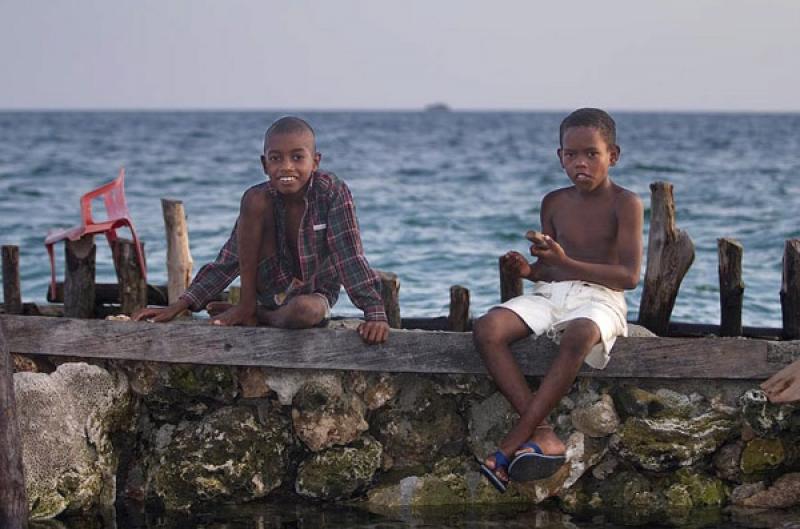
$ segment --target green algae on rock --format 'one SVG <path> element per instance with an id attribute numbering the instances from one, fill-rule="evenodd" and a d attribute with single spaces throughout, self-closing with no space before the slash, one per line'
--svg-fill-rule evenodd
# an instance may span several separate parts
<path id="1" fill-rule="evenodd" d="M 331 501 L 348 499 L 366 488 L 371 482 L 381 463 L 382 445 L 368 435 L 347 446 L 329 448 L 313 455 L 300 464 L 295 483 L 295 491 L 304 497 Z"/>
<path id="2" fill-rule="evenodd" d="M 653 471 L 662 471 L 694 464 L 703 458 L 712 454 L 735 433 L 736 423 L 731 417 L 712 411 L 697 417 L 689 419 L 666 418 L 660 419 L 644 419 L 630 416 L 612 439 L 612 448 L 624 458 L 633 462 L 645 469 Z"/>
<path id="3" fill-rule="evenodd" d="M 437 393 L 435 384 L 429 379 L 416 376 L 405 376 L 401 384 L 401 388 L 396 398 L 384 407 L 376 412 L 373 418 L 371 431 L 382 444 L 386 453 L 397 467 L 405 467 L 417 464 L 431 464 L 442 455 L 453 455 L 461 452 L 466 436 L 464 421 L 460 416 L 456 399 L 450 395 L 441 395 Z"/>
<path id="4" fill-rule="evenodd" d="M 366 407 L 357 395 L 344 388 L 341 381 L 341 375 L 326 376 L 319 376 L 303 385 L 293 397 L 292 419 L 296 435 L 314 453 L 334 445 L 346 445 L 356 440 L 369 426 L 365 419 Z"/>
<path id="5" fill-rule="evenodd" d="M 148 466 L 148 492 L 162 501 L 168 509 L 188 509 L 203 502 L 244 502 L 262 497 L 283 483 L 286 478 L 288 459 L 287 452 L 292 443 L 288 419 L 276 414 L 270 415 L 268 424 L 261 424 L 248 408 L 224 407 L 198 421 L 182 422 L 172 431 L 167 431 Z"/>

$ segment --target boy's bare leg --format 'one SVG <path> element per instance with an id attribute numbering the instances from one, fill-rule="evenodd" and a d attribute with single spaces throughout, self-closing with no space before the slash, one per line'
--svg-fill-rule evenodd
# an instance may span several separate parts
<path id="1" fill-rule="evenodd" d="M 322 322 L 328 310 L 327 301 L 317 294 L 299 295 L 290 299 L 286 304 L 274 310 L 268 310 L 263 307 L 259 307 L 258 314 L 259 323 L 277 328 L 296 329 L 311 328 Z"/>
<path id="2" fill-rule="evenodd" d="M 207 310 L 213 319 L 212 323 L 223 325 L 255 325 L 257 321 L 256 311 L 257 307 L 256 298 L 258 271 L 258 263 L 276 254 L 276 242 L 272 200 L 264 190 L 259 188 L 252 188 L 243 196 L 237 228 L 237 246 L 239 257 L 241 287 L 240 302 L 236 305 L 215 302 L 208 305 Z"/>
<path id="3" fill-rule="evenodd" d="M 257 307 L 258 324 L 279 328 L 296 329 L 311 328 L 322 322 L 328 310 L 326 301 L 316 294 L 310 295 L 299 295 L 291 299 L 284 305 L 276 309 L 270 310 L 262 306 Z M 224 302 L 212 302 L 207 305 L 206 309 L 211 316 L 222 313 L 234 306 Z"/>
<path id="4" fill-rule="evenodd" d="M 512 311 L 497 307 L 474 323 L 473 336 L 476 347 L 480 353 L 489 372 L 501 392 L 521 416 L 525 413 L 533 397 L 532 393 L 519 366 L 511 353 L 510 345 L 515 342 L 530 335 L 531 331 L 523 321 Z M 524 442 L 530 439 L 537 443 L 545 454 L 552 455 L 563 454 L 565 447 L 561 441 L 542 419 L 539 428 L 514 447 L 501 446 L 500 450 L 509 458 Z M 495 468 L 494 456 L 489 456 L 485 463 L 491 469 Z M 498 474 L 503 480 L 508 478 L 500 470 Z"/>
<path id="5" fill-rule="evenodd" d="M 595 344 L 599 343 L 601 336 L 600 331 L 596 324 L 590 320 L 581 318 L 573 321 L 568 324 L 562 336 L 558 353 L 534 396 L 520 415 L 520 419 L 501 442 L 499 447 L 504 453 L 514 450 L 528 440 L 535 433 L 537 428 L 569 390 L 575 379 L 585 358 Z"/>

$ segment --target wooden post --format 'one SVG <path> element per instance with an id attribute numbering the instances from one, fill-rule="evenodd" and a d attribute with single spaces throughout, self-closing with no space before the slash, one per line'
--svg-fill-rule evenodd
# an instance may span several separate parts
<path id="1" fill-rule="evenodd" d="M 450 287 L 450 304 L 448 320 L 448 330 L 458 332 L 468 332 L 470 323 L 469 319 L 470 305 L 470 293 L 468 289 L 459 285 L 455 285 Z"/>
<path id="2" fill-rule="evenodd" d="M 639 313 L 639 323 L 658 335 L 664 335 L 667 331 L 670 317 L 683 278 L 694 260 L 694 246 L 692 240 L 685 231 L 677 229 L 675 222 L 675 209 L 672 184 L 665 182 L 655 182 L 650 185 L 651 193 L 651 216 L 646 269 Z"/>
<path id="3" fill-rule="evenodd" d="M 388 319 L 389 327 L 397 329 L 401 328 L 401 319 L 399 301 L 400 280 L 395 273 L 378 271 L 382 284 L 382 295 L 384 304 L 384 308 Z"/>
<path id="4" fill-rule="evenodd" d="M 719 268 L 720 298 L 721 317 L 720 324 L 720 336 L 742 336 L 742 317 L 743 295 L 745 285 L 742 278 L 742 264 L 743 246 L 737 241 L 722 237 L 718 242 Z"/>
<path id="5" fill-rule="evenodd" d="M 783 261 L 783 272 L 780 296 L 782 309 L 783 331 L 784 338 L 794 340 L 800 338 L 800 239 L 786 240 Z"/>
<path id="6" fill-rule="evenodd" d="M 5 245 L 2 248 L 3 299 L 4 301 L 4 309 L 7 314 L 22 314 L 23 309 L 21 297 L 19 269 L 19 246 Z"/>
<path id="7" fill-rule="evenodd" d="M 228 292 L 227 302 L 233 305 L 238 305 L 241 298 L 241 286 L 230 286 Z"/>
<path id="8" fill-rule="evenodd" d="M 0 526 L 4 529 L 23 529 L 27 527 L 28 515 L 28 508 L 22 459 L 22 453 L 14 392 L 12 361 L 3 331 L 2 325 L 0 325 L 0 448 L 0 506 Z"/>
<path id="9" fill-rule="evenodd" d="M 498 262 L 499 263 L 500 285 L 500 293 L 501 303 L 513 298 L 523 294 L 523 285 L 522 278 L 516 277 L 511 277 L 502 266 L 502 258 L 500 258 Z"/>
<path id="10" fill-rule="evenodd" d="M 80 318 L 92 318 L 95 313 L 95 266 L 96 248 L 94 244 L 92 234 L 75 241 L 66 240 L 65 248 L 66 270 L 65 278 L 64 311 L 65 317 Z"/>
<path id="11" fill-rule="evenodd" d="M 124 239 L 118 239 L 113 243 L 112 250 L 119 287 L 119 301 L 121 313 L 129 315 L 147 305 L 148 297 L 147 285 L 138 262 L 135 244 L 132 240 Z M 140 242 L 144 255 L 144 243 Z"/>
<path id="12" fill-rule="evenodd" d="M 187 288 L 191 281 L 192 276 L 193 262 L 190 252 L 188 232 L 183 202 L 175 200 L 162 199 L 161 201 L 166 233 L 167 249 L 168 297 L 169 304 L 174 303 Z"/>

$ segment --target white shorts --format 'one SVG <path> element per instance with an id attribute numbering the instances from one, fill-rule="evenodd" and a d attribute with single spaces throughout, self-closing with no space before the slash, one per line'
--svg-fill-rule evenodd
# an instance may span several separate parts
<path id="1" fill-rule="evenodd" d="M 597 369 L 603 369 L 609 361 L 609 354 L 618 336 L 627 336 L 627 307 L 623 293 L 598 284 L 582 281 L 564 281 L 560 282 L 535 282 L 533 292 L 512 299 L 496 307 L 509 309 L 519 316 L 536 336 L 545 334 L 558 343 L 565 328 L 570 321 L 580 318 L 585 318 L 594 322 L 600 330 L 601 342 L 595 345 L 585 360 L 588 365 Z"/>

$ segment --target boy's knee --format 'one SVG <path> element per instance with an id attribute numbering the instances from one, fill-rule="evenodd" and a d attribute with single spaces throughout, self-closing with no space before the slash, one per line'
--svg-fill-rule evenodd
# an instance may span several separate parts
<path id="1" fill-rule="evenodd" d="M 493 319 L 491 313 L 483 316 L 473 323 L 473 343 L 480 349 L 486 346 L 501 343 L 508 343 L 508 338 L 497 323 Z"/>
<path id="2" fill-rule="evenodd" d="M 292 317 L 293 323 L 296 328 L 310 328 L 320 323 L 325 316 L 325 308 L 321 299 L 316 296 L 304 296 L 296 297 L 292 302 Z"/>
<path id="3" fill-rule="evenodd" d="M 594 345 L 600 341 L 601 335 L 599 328 L 593 321 L 586 319 L 579 319 L 569 324 L 561 338 L 560 343 L 560 351 L 565 354 L 582 358 L 586 356 L 591 350 Z"/>

